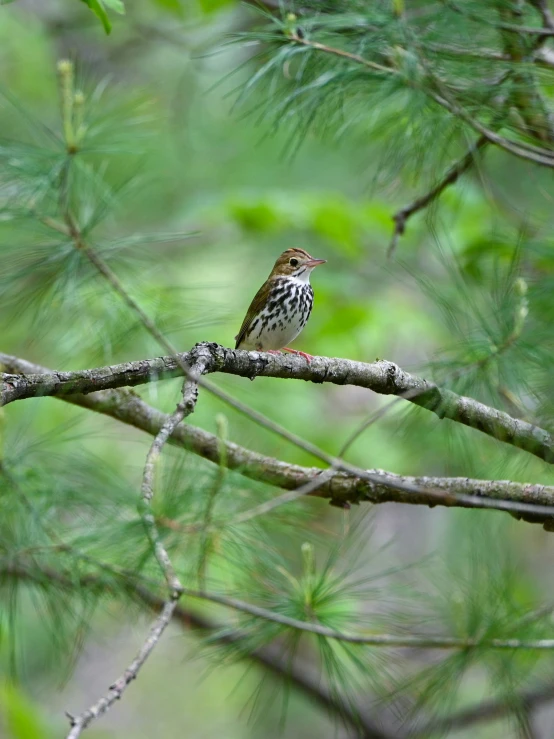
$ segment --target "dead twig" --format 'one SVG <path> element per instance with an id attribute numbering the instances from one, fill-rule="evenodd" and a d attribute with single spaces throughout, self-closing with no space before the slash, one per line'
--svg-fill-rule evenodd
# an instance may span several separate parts
<path id="1" fill-rule="evenodd" d="M 393 215 L 394 229 L 392 237 L 387 250 L 387 258 L 391 258 L 397 246 L 399 238 L 404 234 L 408 219 L 416 213 L 426 208 L 441 195 L 446 188 L 453 184 L 473 165 L 477 153 L 490 142 L 485 135 L 481 135 L 462 157 L 451 165 L 443 177 L 429 191 L 398 211 Z"/>

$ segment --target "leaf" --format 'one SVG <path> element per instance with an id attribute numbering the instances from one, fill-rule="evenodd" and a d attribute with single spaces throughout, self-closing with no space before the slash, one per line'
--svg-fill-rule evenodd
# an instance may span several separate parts
<path id="1" fill-rule="evenodd" d="M 247 202 L 242 200 L 229 203 L 229 210 L 232 216 L 240 225 L 245 231 L 260 232 L 260 233 L 278 230 L 283 224 L 282 219 L 276 209 L 271 203 L 262 201 L 254 202 Z"/>
<path id="2" fill-rule="evenodd" d="M 82 0 L 90 9 L 100 20 L 107 35 L 111 32 L 112 25 L 105 6 L 117 13 L 121 14 L 125 14 L 125 7 L 122 0 Z"/>
<path id="3" fill-rule="evenodd" d="M 111 23 L 108 16 L 103 4 L 101 0 L 82 0 L 90 9 L 100 20 L 107 35 L 111 32 Z"/>

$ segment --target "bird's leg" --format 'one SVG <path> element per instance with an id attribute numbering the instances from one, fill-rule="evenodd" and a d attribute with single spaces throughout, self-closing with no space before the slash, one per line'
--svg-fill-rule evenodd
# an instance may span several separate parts
<path id="1" fill-rule="evenodd" d="M 281 353 L 280 351 L 276 350 L 266 350 L 266 353 L 269 353 L 275 355 L 280 355 Z"/>
<path id="2" fill-rule="evenodd" d="M 313 355 L 297 350 L 286 347 L 285 347 L 281 350 L 283 351 L 292 353 L 296 355 L 304 357 L 309 364 L 313 358 Z"/>

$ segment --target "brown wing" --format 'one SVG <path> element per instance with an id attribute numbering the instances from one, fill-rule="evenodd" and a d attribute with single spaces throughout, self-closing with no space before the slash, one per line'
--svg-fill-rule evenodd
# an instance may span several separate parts
<path id="1" fill-rule="evenodd" d="M 235 338 L 236 342 L 235 349 L 238 349 L 240 345 L 245 338 L 252 323 L 262 310 L 266 303 L 271 287 L 269 280 L 262 285 L 262 286 L 258 291 L 252 301 L 248 309 L 240 329 Z"/>

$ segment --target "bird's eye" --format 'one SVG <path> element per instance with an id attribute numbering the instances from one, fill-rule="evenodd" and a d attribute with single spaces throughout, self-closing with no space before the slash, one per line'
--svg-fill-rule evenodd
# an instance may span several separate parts
<path id="1" fill-rule="evenodd" d="M 297 267 L 299 262 L 298 263 L 298 259 L 294 258 L 291 258 L 289 261 L 290 265 L 293 267 Z"/>

